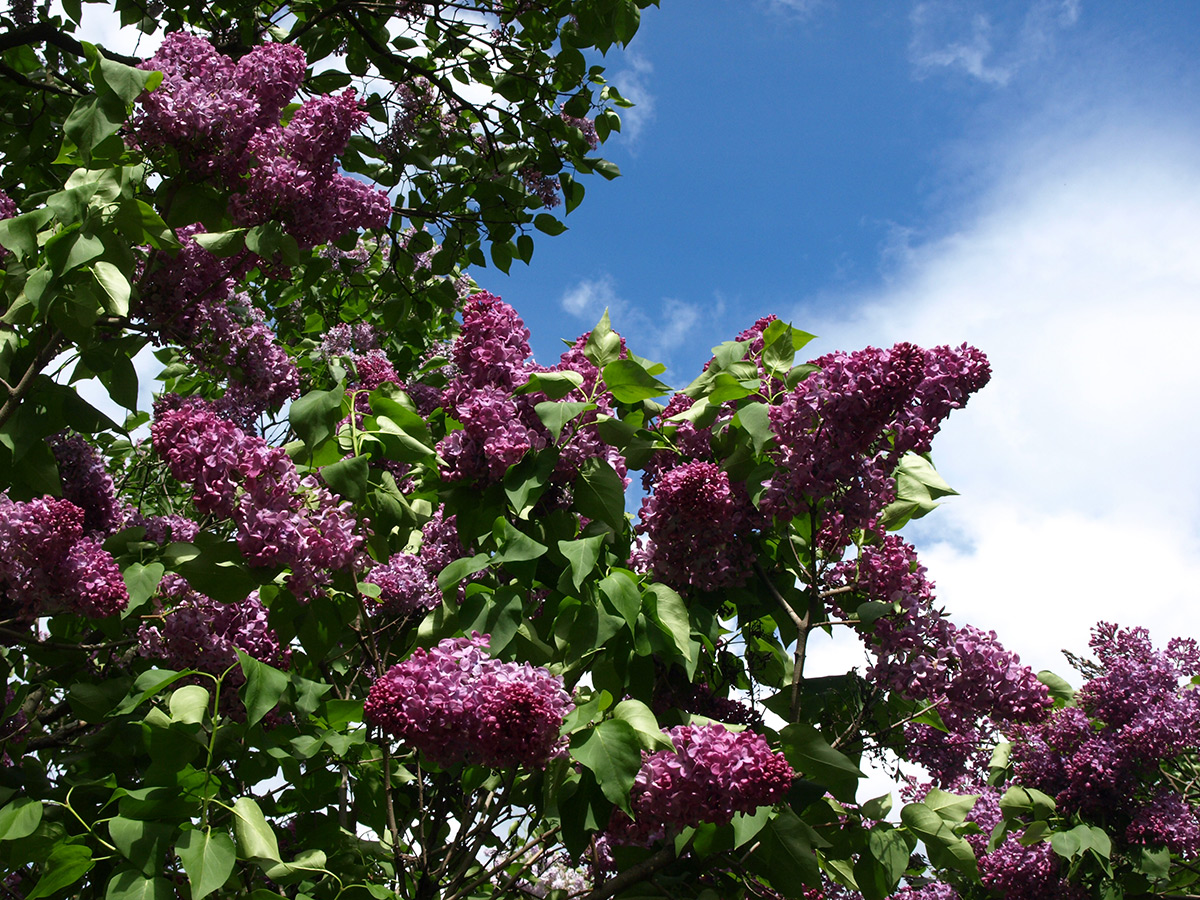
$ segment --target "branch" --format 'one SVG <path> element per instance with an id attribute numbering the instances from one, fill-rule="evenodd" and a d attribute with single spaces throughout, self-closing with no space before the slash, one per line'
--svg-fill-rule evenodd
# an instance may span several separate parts
<path id="1" fill-rule="evenodd" d="M 70 35 L 56 28 L 50 22 L 41 22 L 33 26 L 12 30 L 0 35 L 0 53 L 14 47 L 38 43 L 49 43 L 81 58 L 86 56 L 82 43 Z M 138 65 L 142 60 L 99 47 L 100 52 L 107 58 L 132 66 Z"/>
<path id="2" fill-rule="evenodd" d="M 585 896 L 582 900 L 605 900 L 614 896 L 625 888 L 643 881 L 677 859 L 673 841 L 657 853 L 642 862 L 619 873 L 613 878 L 598 886 Z"/>
<path id="3" fill-rule="evenodd" d="M 45 346 L 37 353 L 17 385 L 12 390 L 8 399 L 0 409 L 0 429 L 4 426 L 16 411 L 25 396 L 29 391 L 35 378 L 56 355 L 62 340 L 62 332 L 55 329 L 49 338 Z"/>

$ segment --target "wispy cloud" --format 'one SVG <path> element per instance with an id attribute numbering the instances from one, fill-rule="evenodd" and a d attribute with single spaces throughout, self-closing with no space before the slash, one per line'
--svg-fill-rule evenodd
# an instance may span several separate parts
<path id="1" fill-rule="evenodd" d="M 646 58 L 635 51 L 628 51 L 624 58 L 625 66 L 612 75 L 611 81 L 625 98 L 634 103 L 633 107 L 618 110 L 621 118 L 622 128 L 621 133 L 627 144 L 634 145 L 655 116 L 655 98 L 649 87 L 650 77 L 653 73 L 653 66 Z"/>
<path id="2" fill-rule="evenodd" d="M 1007 85 L 1022 69 L 1053 52 L 1055 38 L 1059 32 L 1076 24 L 1080 15 L 1079 0 L 1034 0 L 1018 14 L 1005 15 L 993 4 L 960 0 L 924 0 L 914 5 L 910 13 L 911 37 L 908 53 L 919 78 L 943 70 L 955 70 L 988 84 L 999 86 Z"/>
<path id="3" fill-rule="evenodd" d="M 953 618 L 994 629 L 1033 666 L 1063 669 L 1059 648 L 1084 649 L 1089 627 L 1099 619 L 1150 626 L 1159 637 L 1200 633 L 1192 611 L 1200 564 L 1200 469 L 1194 464 L 1200 421 L 1193 413 L 1200 388 L 1194 337 L 1200 330 L 1200 162 L 1200 135 L 1125 122 L 1118 131 L 1100 131 L 1087 141 L 1043 139 L 1009 166 L 971 216 L 937 240 L 909 246 L 890 285 L 863 299 L 855 315 L 814 322 L 811 312 L 796 319 L 823 336 L 825 349 L 909 339 L 931 345 L 969 341 L 988 352 L 995 372 L 992 383 L 949 421 L 935 447 L 935 461 L 962 496 L 949 501 L 914 530 L 924 559 Z"/>
<path id="4" fill-rule="evenodd" d="M 656 302 L 632 302 L 618 292 L 615 280 L 606 273 L 595 278 L 582 280 L 568 288 L 560 298 L 561 307 L 587 327 L 593 325 L 607 308 L 614 328 L 624 335 L 637 335 L 636 353 L 668 365 L 667 379 L 670 384 L 672 358 L 675 351 L 684 346 L 688 340 L 703 330 L 701 319 L 702 311 L 700 305 L 673 298 L 666 298 Z"/>

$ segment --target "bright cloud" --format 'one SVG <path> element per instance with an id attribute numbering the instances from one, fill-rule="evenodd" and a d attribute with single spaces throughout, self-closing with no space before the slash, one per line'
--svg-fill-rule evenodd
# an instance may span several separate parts
<path id="1" fill-rule="evenodd" d="M 963 493 L 917 525 L 916 537 L 942 600 L 956 620 L 994 629 L 1034 667 L 1066 670 L 1058 649 L 1085 650 L 1090 625 L 1101 619 L 1148 626 L 1161 641 L 1174 634 L 1200 635 L 1193 612 L 1200 575 L 1200 466 L 1194 464 L 1200 426 L 1195 410 L 1200 384 L 1195 335 L 1200 333 L 1200 140 L 1125 124 L 1119 134 L 1104 132 L 1085 142 L 1044 140 L 1007 170 L 980 204 L 974 218 L 937 240 L 908 249 L 890 285 L 864 300 L 852 315 L 815 321 L 810 313 L 796 311 L 796 323 L 823 336 L 825 349 L 910 340 L 926 344 L 971 342 L 988 352 L 995 372 L 992 383 L 964 410 L 953 415 L 935 446 L 935 459 L 948 481 Z"/>
<path id="2" fill-rule="evenodd" d="M 1032 3 L 1003 4 L 949 0 L 926 0 L 913 5 L 910 15 L 912 34 L 909 49 L 910 58 L 920 77 L 942 69 L 959 70 L 983 82 L 999 86 L 1007 84 L 1020 69 L 1051 53 L 1057 32 L 1075 25 L 1080 13 L 1078 0 L 1036 0 Z"/>
<path id="3" fill-rule="evenodd" d="M 653 72 L 653 66 L 646 58 L 634 51 L 630 51 L 624 57 L 625 67 L 612 75 L 610 80 L 620 92 L 622 96 L 635 104 L 630 108 L 618 108 L 622 125 L 621 134 L 627 144 L 634 144 L 655 116 L 655 99 L 649 88 L 649 78 Z"/>

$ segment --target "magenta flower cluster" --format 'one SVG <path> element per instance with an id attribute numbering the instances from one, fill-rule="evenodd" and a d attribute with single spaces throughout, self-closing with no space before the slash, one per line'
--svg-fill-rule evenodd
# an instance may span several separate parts
<path id="1" fill-rule="evenodd" d="M 139 652 L 141 656 L 164 661 L 176 669 L 196 669 L 216 676 L 238 663 L 238 649 L 259 661 L 281 669 L 288 668 L 291 650 L 282 644 L 268 622 L 268 611 L 255 591 L 239 603 L 218 602 L 196 591 L 180 576 L 168 573 L 161 582 L 162 618 L 160 625 L 143 624 L 138 631 Z M 234 682 L 241 683 L 239 670 Z"/>
<path id="2" fill-rule="evenodd" d="M 384 612 L 398 616 L 407 616 L 433 609 L 441 603 L 442 595 L 437 585 L 436 576 L 431 575 L 421 557 L 411 553 L 394 553 L 384 562 L 374 567 L 363 581 L 380 587 L 379 604 Z"/>
<path id="3" fill-rule="evenodd" d="M 636 531 L 646 539 L 633 553 L 631 565 L 638 570 L 653 572 L 656 577 L 680 591 L 694 588 L 703 592 L 741 585 L 752 572 L 755 556 L 748 538 L 761 524 L 760 517 L 740 485 L 732 484 L 726 472 L 711 462 L 691 462 L 673 468 L 661 476 L 652 495 L 644 498 Z"/>
<path id="4" fill-rule="evenodd" d="M 752 730 L 733 732 L 718 724 L 678 726 L 667 731 L 676 749 L 645 754 L 631 793 L 632 819 L 617 809 L 607 832 L 616 844 L 646 844 L 702 822 L 727 824 L 735 813 L 752 813 L 760 807 L 782 801 L 796 775 L 782 755 L 772 751 L 766 741 Z"/>
<path id="5" fill-rule="evenodd" d="M 1028 667 L 1020 665 L 1019 657 L 1003 648 L 994 633 L 952 623 L 934 606 L 933 585 L 927 580 L 913 548 L 896 535 L 886 535 L 879 543 L 865 546 L 857 559 L 838 564 L 829 574 L 827 584 L 832 589 L 853 587 L 852 597 L 890 604 L 894 610 L 859 632 L 875 659 L 866 676 L 881 687 L 919 701 L 935 705 L 949 733 L 914 723 L 905 730 L 909 755 L 929 768 L 941 784 L 961 776 L 971 762 L 981 739 L 981 715 L 999 723 L 1034 723 L 1045 717 L 1051 703 L 1048 691 Z M 846 609 L 834 608 L 840 615 L 847 615 Z"/>
<path id="6" fill-rule="evenodd" d="M 761 508 L 783 519 L 820 511 L 832 545 L 844 546 L 850 531 L 868 526 L 894 495 L 889 475 L 904 452 L 927 452 L 943 418 L 986 384 L 991 372 L 985 356 L 973 347 L 922 349 L 911 344 L 897 344 L 888 351 L 870 347 L 854 353 L 833 353 L 811 361 L 821 370 L 811 374 L 768 411 L 775 442 L 770 454 L 779 469 L 767 485 Z"/>
<path id="7" fill-rule="evenodd" d="M 575 371 L 584 377 L 584 385 L 566 396 L 564 401 L 589 399 L 598 406 L 575 426 L 566 428 L 557 443 L 561 451 L 554 477 L 558 483 L 570 482 L 585 459 L 602 456 L 624 478 L 627 467 L 618 453 L 599 439 L 594 424 L 596 414 L 614 412 L 611 395 L 597 384 L 601 374 L 581 353 L 586 335 L 563 354 L 558 366 L 549 370 L 532 362 L 528 329 L 511 306 L 487 291 L 473 294 L 464 306 L 462 332 L 450 348 L 455 373 L 440 397 L 445 410 L 464 426 L 439 441 L 438 453 L 447 463 L 441 475 L 447 480 L 500 481 L 508 468 L 529 452 L 547 447 L 556 441 L 535 413 L 535 406 L 548 398 L 541 392 L 514 394 L 536 372 Z"/>
<path id="8" fill-rule="evenodd" d="M 519 767 L 542 768 L 559 747 L 559 734 L 563 717 L 574 707 L 560 677 L 529 664 L 503 663 L 486 655 L 490 637 L 476 633 L 469 638 L 444 639 L 432 650 L 417 649 L 410 658 L 392 668 L 372 685 L 364 706 L 365 721 L 387 735 L 396 738 L 439 765 L 450 766 L 464 761 L 496 768 Z"/>
<path id="9" fill-rule="evenodd" d="M 58 465 L 63 498 L 70 501 L 84 512 L 83 530 L 88 534 L 106 536 L 123 526 L 124 516 L 116 497 L 115 485 L 98 453 L 81 435 L 61 433 L 50 438 L 49 443 Z"/>
<path id="10" fill-rule="evenodd" d="M 160 342 L 183 345 L 207 371 L 230 375 L 230 383 L 218 406 L 224 416 L 247 426 L 263 411 L 278 407 L 299 394 L 299 372 L 286 349 L 280 345 L 261 314 L 250 305 L 249 297 L 236 293 L 236 279 L 247 273 L 251 262 L 245 258 L 220 259 L 196 243 L 195 236 L 204 232 L 203 226 L 196 225 L 178 230 L 182 248 L 167 264 L 145 275 L 136 314 L 152 329 Z"/>
<path id="11" fill-rule="evenodd" d="M 168 35 L 155 55 L 140 66 L 165 73 L 159 88 L 142 96 L 129 128 L 136 142 L 145 150 L 172 149 L 188 171 L 201 176 L 215 176 L 233 193 L 229 209 L 236 223 L 249 226 L 279 220 L 303 247 L 324 243 L 355 229 L 386 226 L 392 207 L 385 193 L 337 171 L 337 160 L 354 130 L 367 120 L 351 88 L 339 95 L 321 95 L 303 103 L 285 128 L 278 124 L 284 108 L 300 87 L 307 64 L 302 50 L 288 45 L 265 43 L 235 62 L 216 51 L 205 39 L 179 32 Z"/>
<path id="12" fill-rule="evenodd" d="M 1096 816 L 1124 831 L 1124 838 L 1132 843 L 1156 846 L 1191 855 L 1200 852 L 1200 823 L 1192 806 L 1159 776 L 1161 768 L 1196 746 L 1200 738 L 1200 694 L 1186 683 L 1200 673 L 1200 653 L 1194 640 L 1173 639 L 1165 650 L 1155 649 L 1145 628 L 1124 629 L 1102 622 L 1095 627 L 1090 644 L 1100 670 L 1076 694 L 1077 705 L 1057 710 L 1045 723 L 1017 730 L 1013 769 L 1019 781 L 1055 796 L 1060 813 Z"/>
<path id="13" fill-rule="evenodd" d="M 165 460 L 173 476 L 191 486 L 198 511 L 234 521 L 237 527 L 237 543 L 245 559 L 254 566 L 289 568 L 288 585 L 298 595 L 310 593 L 328 580 L 330 572 L 356 565 L 363 544 L 348 502 L 339 503 L 313 476 L 301 477 L 284 450 L 246 433 L 215 413 L 211 405 L 201 399 L 166 396 L 156 402 L 151 433 L 154 449 Z"/>
<path id="14" fill-rule="evenodd" d="M 68 500 L 45 497 L 23 502 L 12 501 L 6 493 L 0 493 L 0 592 L 7 614 L 26 619 L 67 611 L 93 618 L 101 618 L 121 612 L 128 604 L 128 592 L 114 558 L 92 537 L 85 535 L 85 511 Z"/>

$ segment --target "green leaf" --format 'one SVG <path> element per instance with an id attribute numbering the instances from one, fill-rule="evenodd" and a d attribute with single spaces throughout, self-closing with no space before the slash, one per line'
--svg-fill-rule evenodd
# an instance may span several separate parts
<path id="1" fill-rule="evenodd" d="M 536 452 L 529 453 L 506 472 L 503 483 L 506 496 L 520 519 L 527 519 L 534 506 L 548 486 L 558 460 L 558 453 L 551 448 Z"/>
<path id="2" fill-rule="evenodd" d="M 756 836 L 769 821 L 772 810 L 770 806 L 762 806 L 752 813 L 735 813 L 731 821 L 734 839 L 733 844 L 735 849 L 744 845 Z"/>
<path id="3" fill-rule="evenodd" d="M 129 596 L 129 603 L 121 615 L 122 620 L 138 609 L 154 595 L 165 573 L 163 564 L 156 562 L 145 564 L 135 562 L 129 565 L 122 574 Z"/>
<path id="4" fill-rule="evenodd" d="M 440 590 L 445 591 L 456 585 L 465 578 L 488 567 L 492 561 L 490 555 L 486 553 L 479 553 L 472 557 L 464 557 L 453 561 L 445 567 L 439 575 L 437 581 Z"/>
<path id="5" fill-rule="evenodd" d="M 637 32 L 640 21 L 640 11 L 635 0 L 618 0 L 614 11 L 613 24 L 615 37 L 623 44 L 628 44 Z"/>
<path id="6" fill-rule="evenodd" d="M 344 384 L 330 391 L 312 391 L 292 403 L 289 410 L 289 421 L 310 452 L 334 434 L 335 429 L 341 417 L 341 410 L 345 392 Z"/>
<path id="7" fill-rule="evenodd" d="M 1042 670 L 1037 675 L 1038 680 L 1046 686 L 1051 696 L 1058 705 L 1073 706 L 1075 701 L 1075 690 L 1067 681 L 1049 670 Z"/>
<path id="8" fill-rule="evenodd" d="M 493 527 L 493 536 L 499 551 L 493 561 L 497 563 L 530 561 L 539 558 L 548 551 L 547 547 L 517 529 L 503 517 L 497 517 Z"/>
<path id="9" fill-rule="evenodd" d="M 101 55 L 98 66 L 93 68 L 93 81 L 98 85 L 104 85 L 118 98 L 126 104 L 132 103 L 146 90 L 152 91 L 160 85 L 163 79 L 163 72 L 135 68 Z"/>
<path id="10" fill-rule="evenodd" d="M 772 440 L 774 435 L 770 425 L 768 413 L 768 405 L 761 402 L 752 402 L 740 408 L 737 413 L 737 420 L 749 435 L 755 452 L 760 454 L 768 442 Z"/>
<path id="11" fill-rule="evenodd" d="M 909 803 L 901 811 L 901 820 L 911 831 L 924 841 L 930 860 L 934 865 L 946 868 L 955 868 L 973 878 L 979 878 L 975 857 L 969 844 L 953 832 L 938 813 L 922 803 Z"/>
<path id="12" fill-rule="evenodd" d="M 631 723 L 621 719 L 612 719 L 601 722 L 593 728 L 576 734 L 571 741 L 570 755 L 593 773 L 605 797 L 632 816 L 629 794 L 641 764 L 641 744 Z"/>
<path id="13" fill-rule="evenodd" d="M 63 133 L 78 149 L 85 159 L 89 159 L 94 149 L 106 139 L 117 133 L 124 123 L 126 116 L 126 104 L 114 94 L 105 93 L 100 95 L 85 97 L 77 101 L 63 125 Z"/>
<path id="14" fill-rule="evenodd" d="M 210 699 L 210 695 L 207 689 L 198 685 L 187 685 L 174 691 L 171 696 L 169 706 L 171 717 L 174 721 L 189 724 L 200 724 L 208 710 Z"/>
<path id="15" fill-rule="evenodd" d="M 255 659 L 239 649 L 238 658 L 246 681 L 240 693 L 247 712 L 247 724 L 252 726 L 258 723 L 265 715 L 276 707 L 288 684 L 289 679 L 287 674 Z"/>
<path id="16" fill-rule="evenodd" d="M 129 305 L 131 293 L 131 285 L 118 267 L 104 260 L 100 260 L 91 265 L 92 273 L 108 299 L 105 305 L 107 311 L 113 316 L 124 317 L 129 314 Z"/>
<path id="17" fill-rule="evenodd" d="M 858 767 L 846 756 L 832 747 L 813 726 L 805 723 L 795 723 L 785 727 L 780 734 L 783 750 L 788 761 L 796 770 L 812 780 L 827 787 L 835 797 L 846 802 L 854 802 L 858 780 L 865 777 Z"/>
<path id="18" fill-rule="evenodd" d="M 234 802 L 235 826 L 239 858 L 281 863 L 276 837 L 256 801 L 248 797 L 243 797 Z"/>
<path id="19" fill-rule="evenodd" d="M 574 507 L 582 516 L 605 523 L 619 534 L 625 526 L 625 487 L 621 478 L 607 461 L 597 457 L 585 460 L 574 483 Z"/>
<path id="20" fill-rule="evenodd" d="M 1001 798 L 999 805 L 1002 812 L 1006 819 L 1010 819 L 1030 815 L 1035 819 L 1049 819 L 1055 810 L 1056 804 L 1053 798 L 1036 789 L 1014 786 L 1009 788 Z"/>
<path id="21" fill-rule="evenodd" d="M 324 481 L 341 497 L 354 503 L 358 503 L 366 496 L 368 484 L 369 462 L 367 456 L 353 456 L 321 468 L 320 473 Z"/>
<path id="22" fill-rule="evenodd" d="M 14 800 L 0 810 L 0 841 L 15 840 L 29 836 L 35 832 L 42 819 L 43 809 L 41 802 L 27 797 L 22 797 Z"/>
<path id="23" fill-rule="evenodd" d="M 114 710 L 113 715 L 124 715 L 130 713 L 144 702 L 175 682 L 189 674 L 187 670 L 179 672 L 173 670 L 151 669 L 138 676 L 134 683 L 134 692 L 128 697 Z"/>
<path id="24" fill-rule="evenodd" d="M 236 855 L 233 839 L 223 832 L 214 832 L 209 828 L 203 831 L 193 830 L 185 832 L 176 844 L 175 849 L 182 863 L 190 884 L 192 900 L 199 900 L 223 886 L 233 871 Z"/>
<path id="25" fill-rule="evenodd" d="M 556 236 L 562 234 L 569 228 L 554 216 L 547 213 L 540 213 L 534 219 L 534 226 L 540 231 L 552 236 Z"/>
<path id="26" fill-rule="evenodd" d="M 535 405 L 534 410 L 540 420 L 551 433 L 557 442 L 564 427 L 582 413 L 596 408 L 596 404 L 577 401 L 563 401 L 549 400 L 540 402 Z"/>
<path id="27" fill-rule="evenodd" d="M 613 716 L 630 724 L 636 733 L 642 749 L 651 752 L 662 750 L 674 751 L 674 745 L 669 736 L 663 732 L 652 710 L 643 702 L 632 698 L 621 701 L 613 710 Z"/>
<path id="28" fill-rule="evenodd" d="M 0 244 L 17 255 L 21 259 L 35 255 L 38 249 L 37 234 L 41 227 L 53 219 L 53 212 L 47 208 L 43 208 L 0 221 Z"/>
<path id="29" fill-rule="evenodd" d="M 175 900 L 177 894 L 170 881 L 164 878 L 126 868 L 116 872 L 108 882 L 105 896 L 106 900 Z"/>
<path id="30" fill-rule="evenodd" d="M 697 653 L 691 640 L 691 626 L 686 606 L 680 596 L 668 586 L 658 583 L 654 583 L 647 586 L 644 597 L 652 619 L 656 622 L 678 650 L 681 659 L 688 660 L 690 669 Z"/>
<path id="31" fill-rule="evenodd" d="M 623 572 L 612 572 L 599 582 L 600 592 L 609 602 L 614 610 L 624 618 L 632 634 L 636 632 L 636 623 L 642 608 L 642 598 L 636 584 L 630 576 Z"/>
<path id="32" fill-rule="evenodd" d="M 26 900 L 34 900 L 51 895 L 77 881 L 93 867 L 94 863 L 90 848 L 74 844 L 58 843 L 42 864 L 43 874 L 31 892 L 26 895 Z"/>
<path id="33" fill-rule="evenodd" d="M 802 897 L 807 888 L 821 885 L 821 874 L 814 851 L 810 830 L 790 808 L 784 807 L 758 834 L 759 845 L 748 861 L 752 868 L 769 879 L 771 886 L 788 897 Z"/>
<path id="34" fill-rule="evenodd" d="M 606 536 L 602 534 L 586 538 L 571 540 L 558 540 L 557 545 L 559 550 L 567 559 L 571 568 L 573 585 L 577 591 L 583 583 L 593 572 L 600 557 Z"/>
<path id="35" fill-rule="evenodd" d="M 517 395 L 535 392 L 543 392 L 550 400 L 558 400 L 565 396 L 582 385 L 584 379 L 580 373 L 573 371 L 561 371 L 557 372 L 536 373 L 531 374 L 527 382 L 512 392 Z"/>
<path id="36" fill-rule="evenodd" d="M 146 821 L 118 816 L 108 821 L 109 833 L 113 843 L 124 856 L 147 876 L 151 876 L 163 870 L 165 853 L 176 830 L 174 825 L 162 822 Z"/>
<path id="37" fill-rule="evenodd" d="M 616 400 L 623 403 L 634 403 L 670 393 L 671 388 L 648 373 L 644 367 L 631 359 L 617 359 L 604 366 L 602 372 L 603 381 Z"/>
<path id="38" fill-rule="evenodd" d="M 231 256 L 244 248 L 246 231 L 245 227 L 227 231 L 211 233 L 199 233 L 192 236 L 192 240 L 213 255 L 219 257 Z"/>
<path id="39" fill-rule="evenodd" d="M 868 837 L 868 849 L 872 857 L 879 862 L 889 882 L 885 893 L 890 893 L 895 889 L 908 866 L 910 854 L 909 847 L 902 834 L 890 826 L 877 826 L 870 830 Z"/>
<path id="40" fill-rule="evenodd" d="M 1145 874 L 1150 880 L 1155 881 L 1163 880 L 1170 876 L 1171 858 L 1170 851 L 1166 848 L 1153 849 L 1142 847 L 1137 861 L 1135 864 L 1138 870 Z"/>
<path id="41" fill-rule="evenodd" d="M 932 809 L 948 824 L 953 826 L 962 823 L 981 794 L 959 795 L 950 793 L 934 788 L 928 794 L 923 801 L 925 805 Z"/>
<path id="42" fill-rule="evenodd" d="M 584 356 L 601 370 L 610 363 L 618 359 L 621 351 L 620 337 L 612 329 L 607 308 L 598 323 L 590 333 L 583 350 Z"/>

